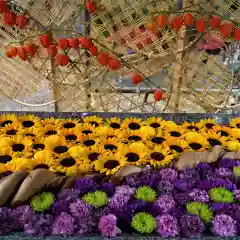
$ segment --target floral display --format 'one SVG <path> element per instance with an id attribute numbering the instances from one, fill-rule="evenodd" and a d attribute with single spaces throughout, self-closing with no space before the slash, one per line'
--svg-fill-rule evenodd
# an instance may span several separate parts
<path id="1" fill-rule="evenodd" d="M 131 118 L 120 119 L 115 117 L 106 119 L 103 119 L 97 116 L 89 116 L 78 119 L 68 119 L 46 118 L 42 119 L 33 115 L 26 115 L 18 116 L 14 114 L 5 114 L 0 116 L 0 173 L 4 176 L 12 172 L 23 170 L 30 171 L 40 168 L 48 169 L 51 171 L 67 175 L 73 175 L 79 172 L 85 173 L 92 172 L 97 172 L 109 175 L 115 174 L 121 168 L 126 165 L 161 167 L 169 165 L 180 155 L 187 151 L 202 152 L 208 150 L 217 145 L 221 145 L 226 151 L 240 151 L 240 118 L 232 119 L 228 126 L 218 124 L 214 119 L 204 119 L 195 123 L 187 122 L 179 124 L 156 117 L 151 117 L 147 119 Z M 224 168 L 217 169 L 216 175 L 220 177 L 227 176 L 231 174 L 228 169 Z M 183 183 L 179 181 L 179 188 L 184 187 Z M 172 174 L 166 173 L 168 179 Z M 235 168 L 236 175 L 238 170 Z M 165 181 L 163 184 L 168 185 Z"/>
<path id="2" fill-rule="evenodd" d="M 85 234 L 99 234 L 105 237 L 114 237 L 125 233 L 129 234 L 158 235 L 162 237 L 188 237 L 197 238 L 203 235 L 211 235 L 225 237 L 238 236 L 240 232 L 240 186 L 239 175 L 235 173 L 240 166 L 240 160 L 223 159 L 212 164 L 200 163 L 193 169 L 177 170 L 173 168 L 148 169 L 136 174 L 127 176 L 117 185 L 107 180 L 99 181 L 86 177 L 79 177 L 70 189 L 61 188 L 57 193 L 43 188 L 41 192 L 35 194 L 27 202 L 14 208 L 0 207 L 0 233 L 4 235 L 14 231 L 20 231 L 29 236 L 46 236 L 50 235 L 69 236 L 81 236 Z"/>

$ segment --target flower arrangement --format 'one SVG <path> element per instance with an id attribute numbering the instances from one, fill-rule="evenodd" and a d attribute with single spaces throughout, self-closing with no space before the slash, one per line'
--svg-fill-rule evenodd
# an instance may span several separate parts
<path id="1" fill-rule="evenodd" d="M 232 119 L 229 126 L 218 125 L 214 119 L 204 119 L 199 122 L 193 123 L 186 122 L 180 125 L 172 121 L 168 121 L 157 117 L 151 117 L 147 119 L 131 118 L 120 119 L 115 117 L 107 119 L 103 119 L 97 116 L 88 116 L 81 119 L 66 119 L 48 118 L 42 119 L 33 115 L 28 115 L 18 116 L 14 114 L 4 114 L 0 116 L 0 174 L 4 175 L 20 170 L 31 171 L 35 169 L 42 168 L 69 176 L 78 173 L 99 172 L 108 175 L 116 174 L 123 166 L 130 165 L 160 167 L 168 166 L 182 154 L 187 151 L 202 152 L 208 150 L 217 145 L 220 145 L 228 151 L 240 151 L 240 118 Z M 228 174 L 225 169 L 218 169 L 220 175 Z"/>
<path id="2" fill-rule="evenodd" d="M 195 169 L 177 170 L 173 168 L 154 169 L 146 170 L 137 174 L 128 176 L 118 185 L 105 181 L 98 182 L 86 177 L 77 179 L 73 189 L 63 189 L 58 193 L 44 192 L 37 193 L 24 205 L 11 209 L 4 207 L 0 207 L 0 233 L 4 235 L 13 231 L 21 231 L 30 236 L 45 236 L 49 235 L 72 236 L 81 236 L 88 233 L 98 233 L 105 237 L 114 237 L 120 234 L 129 233 L 134 233 L 147 235 L 156 233 L 162 237 L 190 237 L 197 238 L 204 234 L 210 234 L 223 237 L 238 236 L 240 229 L 240 208 L 239 201 L 240 183 L 234 172 L 236 168 L 240 166 L 240 160 L 223 159 L 214 164 L 200 163 Z M 227 175 L 218 174 L 225 168 Z M 181 184 L 189 187 L 179 187 Z M 135 177 L 135 181 L 130 180 Z M 161 186 L 169 186 L 165 188 Z"/>

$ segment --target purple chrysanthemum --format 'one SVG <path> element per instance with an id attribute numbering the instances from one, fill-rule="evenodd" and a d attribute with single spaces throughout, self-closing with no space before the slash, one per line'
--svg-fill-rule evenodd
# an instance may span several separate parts
<path id="1" fill-rule="evenodd" d="M 69 209 L 72 216 L 76 218 L 83 218 L 88 216 L 92 214 L 91 207 L 84 202 L 80 200 L 77 200 L 77 201 L 70 204 Z"/>
<path id="2" fill-rule="evenodd" d="M 235 236 L 237 232 L 237 230 L 236 226 L 237 222 L 231 217 L 225 214 L 218 214 L 220 215 L 216 215 L 212 221 L 212 232 L 216 235 L 223 237 L 226 237 Z"/>
<path id="3" fill-rule="evenodd" d="M 52 227 L 52 234 L 55 235 L 69 236 L 74 234 L 76 227 L 75 223 L 75 219 L 70 215 L 66 213 L 61 213 L 60 215 L 55 218 Z"/>
<path id="4" fill-rule="evenodd" d="M 185 205 L 190 199 L 187 192 L 185 193 L 184 191 L 184 193 L 176 191 L 177 190 L 173 190 L 173 195 L 176 202 L 180 205 Z"/>
<path id="5" fill-rule="evenodd" d="M 172 191 L 174 187 L 174 185 L 169 181 L 159 181 L 156 185 L 156 187 L 158 191 L 158 192 L 163 193 L 168 193 Z"/>
<path id="6" fill-rule="evenodd" d="M 11 212 L 11 221 L 12 219 L 11 227 L 12 225 L 14 229 L 23 229 L 25 224 L 32 220 L 33 214 L 31 207 L 28 205 L 23 205 L 25 206 L 20 206 L 15 209 Z"/>
<path id="7" fill-rule="evenodd" d="M 176 202 L 174 200 L 172 196 L 168 195 L 164 195 L 160 197 L 159 197 L 155 204 L 158 208 L 160 208 L 162 212 L 167 212 L 171 210 L 171 209 L 175 207 Z"/>
<path id="8" fill-rule="evenodd" d="M 96 182 L 89 178 L 82 178 L 78 180 L 75 185 L 75 190 L 77 190 L 78 191 L 80 195 L 85 194 L 87 192 L 93 192 L 97 190 L 99 186 L 98 185 Z"/>
<path id="9" fill-rule="evenodd" d="M 64 200 L 61 200 L 57 201 L 53 204 L 52 209 L 53 214 L 55 215 L 59 215 L 63 212 L 64 212 L 68 213 L 69 211 L 69 205 L 68 201 Z"/>
<path id="10" fill-rule="evenodd" d="M 177 206 L 173 208 L 169 211 L 169 214 L 177 218 L 178 219 L 179 219 L 184 215 L 186 214 L 186 210 L 181 206 Z"/>
<path id="11" fill-rule="evenodd" d="M 189 237 L 199 237 L 204 230 L 204 225 L 199 216 L 195 215 L 191 215 L 189 214 L 181 217 L 180 222 L 181 229 L 184 236 Z"/>
<path id="12" fill-rule="evenodd" d="M 8 233 L 12 231 L 12 227 L 11 229 L 12 224 L 10 210 L 4 207 L 3 207 L 1 208 L 0 209 L 0 235 L 3 235 Z"/>
<path id="13" fill-rule="evenodd" d="M 78 235 L 82 235 L 88 233 L 90 233 L 96 230 L 97 226 L 97 220 L 95 216 L 91 215 L 88 216 L 83 218 L 77 218 L 76 221 L 77 225 L 77 229 L 76 230 Z"/>
<path id="14" fill-rule="evenodd" d="M 174 182 L 174 186 L 179 190 L 183 192 L 185 192 L 189 190 L 194 184 L 195 183 L 193 179 L 192 180 L 188 179 L 179 179 Z"/>
<path id="15" fill-rule="evenodd" d="M 220 168 L 228 168 L 232 169 L 234 166 L 238 166 L 239 165 L 239 161 L 234 160 L 232 159 L 227 158 L 220 160 L 219 165 Z"/>
<path id="16" fill-rule="evenodd" d="M 179 174 L 179 178 L 182 179 L 192 179 L 199 180 L 200 177 L 198 171 L 194 169 L 187 169 L 183 171 Z"/>
<path id="17" fill-rule="evenodd" d="M 172 182 L 176 180 L 178 176 L 178 174 L 174 169 L 168 168 L 164 168 L 166 169 L 161 169 L 159 173 L 159 175 L 163 181 L 168 181 Z"/>
<path id="18" fill-rule="evenodd" d="M 100 218 L 99 222 L 98 227 L 101 232 L 102 235 L 108 237 L 114 237 L 121 233 L 121 231 L 117 226 L 117 220 L 116 216 L 112 214 L 107 214 L 109 215 L 104 215 Z"/>
<path id="19" fill-rule="evenodd" d="M 166 215 L 159 216 L 156 218 L 157 222 L 157 230 L 158 234 L 164 237 L 174 237 L 179 235 L 179 231 L 180 231 L 178 223 L 177 218 L 174 217 L 168 214 L 164 214 Z"/>
<path id="20" fill-rule="evenodd" d="M 200 202 L 204 203 L 209 202 L 209 196 L 207 191 L 200 189 L 194 189 L 190 192 L 189 192 L 188 196 L 192 199 L 191 200 Z"/>
<path id="21" fill-rule="evenodd" d="M 224 167 L 220 168 L 219 168 L 215 170 L 216 175 L 219 177 L 230 177 L 232 175 L 232 171 L 230 169 L 226 168 L 222 168 Z"/>
<path id="22" fill-rule="evenodd" d="M 125 180 L 126 184 L 130 186 L 131 187 L 138 187 L 140 186 L 139 175 L 137 174 L 133 174 L 135 175 L 130 175 L 125 178 Z"/>
<path id="23" fill-rule="evenodd" d="M 235 190 L 236 190 L 236 185 L 232 183 L 229 179 L 213 178 L 212 179 L 208 179 L 199 181 L 198 184 L 198 188 L 205 189 L 210 190 L 208 189 L 219 187 L 223 187 L 227 189 L 232 191 Z"/>
<path id="24" fill-rule="evenodd" d="M 209 164 L 205 163 L 199 163 L 196 167 L 196 169 L 199 173 L 201 178 L 203 179 L 207 178 L 208 180 L 209 176 L 211 176 L 213 173 L 213 169 Z"/>
<path id="25" fill-rule="evenodd" d="M 79 200 L 79 192 L 73 189 L 64 189 L 57 195 L 57 199 L 59 200 L 63 200 L 69 202 L 69 203 L 77 200 L 78 198 Z"/>
<path id="26" fill-rule="evenodd" d="M 48 214 L 38 214 L 33 216 L 32 221 L 31 221 L 27 224 L 24 225 L 24 234 L 31 236 L 46 236 L 51 234 L 51 228 L 53 221 L 53 216 Z"/>
<path id="27" fill-rule="evenodd" d="M 235 189 L 234 193 L 237 200 L 240 201 L 240 189 L 236 190 Z"/>
<path id="28" fill-rule="evenodd" d="M 231 204 L 227 203 L 212 203 L 210 206 L 214 213 L 215 212 L 228 212 L 231 208 Z"/>
<path id="29" fill-rule="evenodd" d="M 139 178 L 139 184 L 140 186 L 144 186 L 155 187 L 156 183 L 159 179 L 159 176 L 155 173 L 152 171 L 146 171 L 142 173 Z"/>
<path id="30" fill-rule="evenodd" d="M 107 182 L 106 182 L 102 184 L 102 190 L 107 193 L 108 197 L 112 197 L 114 195 L 116 188 L 116 187 L 113 183 Z"/>

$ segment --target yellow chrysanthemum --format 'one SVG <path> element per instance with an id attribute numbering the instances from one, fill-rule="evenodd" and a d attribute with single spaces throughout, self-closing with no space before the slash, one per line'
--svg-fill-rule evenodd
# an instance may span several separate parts
<path id="1" fill-rule="evenodd" d="M 78 127 L 77 125 L 76 129 L 78 133 L 82 133 L 84 135 L 89 135 L 94 133 L 95 131 L 95 126 L 88 123 L 84 123 L 82 124 L 78 124 Z"/>
<path id="2" fill-rule="evenodd" d="M 101 172 L 99 173 L 104 173 L 107 175 L 113 174 L 117 172 L 122 167 L 126 164 L 126 160 L 125 158 L 115 154 L 111 155 L 105 156 L 100 157 L 97 161 L 94 162 L 94 166 L 95 170 Z"/>
<path id="3" fill-rule="evenodd" d="M 100 157 L 105 156 L 111 154 L 111 152 L 106 151 L 104 148 L 102 144 L 98 144 L 90 148 L 85 148 L 85 149 L 80 156 L 80 153 L 78 157 L 82 159 L 84 163 L 91 163 L 99 159 Z"/>
<path id="4" fill-rule="evenodd" d="M 123 120 L 121 126 L 121 128 L 126 129 L 135 130 L 139 130 L 143 123 L 141 119 L 137 118 L 127 118 Z"/>
<path id="5" fill-rule="evenodd" d="M 87 116 L 83 118 L 83 122 L 86 123 L 87 123 L 96 127 L 100 126 L 103 122 L 103 119 L 101 117 L 95 116 Z"/>
<path id="6" fill-rule="evenodd" d="M 180 126 L 174 126 L 172 127 L 166 128 L 165 133 L 167 137 L 183 138 L 185 133 L 186 133 L 186 130 Z"/>
<path id="7" fill-rule="evenodd" d="M 105 150 L 115 152 L 119 149 L 118 148 L 123 144 L 118 140 L 120 139 L 114 138 L 110 138 L 106 139 L 107 138 L 103 139 L 102 139 L 100 143 L 103 147 Z"/>
<path id="8" fill-rule="evenodd" d="M 14 155 L 11 147 L 4 147 L 0 148 L 0 163 L 5 164 L 6 164 L 6 163 L 11 161 L 13 156 Z"/>
<path id="9" fill-rule="evenodd" d="M 213 129 L 212 127 L 213 131 L 216 131 L 214 132 L 218 133 L 222 136 L 226 137 L 230 137 L 232 134 L 232 128 L 225 126 L 215 125 L 214 127 L 213 125 Z"/>
<path id="10" fill-rule="evenodd" d="M 34 160 L 32 162 L 33 169 L 37 169 L 41 168 L 46 169 L 52 169 L 50 168 L 54 165 L 54 161 L 52 152 L 49 150 L 44 150 L 36 152 L 34 156 Z"/>
<path id="11" fill-rule="evenodd" d="M 110 126 L 111 128 L 116 129 L 120 129 L 121 127 L 121 119 L 116 117 L 112 117 L 114 118 L 106 119 L 106 124 Z"/>
<path id="12" fill-rule="evenodd" d="M 162 118 L 158 117 L 152 117 L 148 118 L 145 122 L 144 120 L 144 125 L 149 126 L 155 129 L 159 128 L 161 127 L 163 122 Z"/>
<path id="13" fill-rule="evenodd" d="M 201 129 L 200 128 L 196 126 L 197 125 L 193 122 L 185 122 L 182 124 L 182 128 L 186 129 L 186 131 L 197 132 Z"/>
<path id="14" fill-rule="evenodd" d="M 8 124 L 1 128 L 0 129 L 0 137 L 9 137 L 17 135 L 19 131 L 19 128 L 20 124 L 18 123 L 14 123 L 12 124 Z"/>
<path id="15" fill-rule="evenodd" d="M 16 115 L 17 114 L 2 114 L 4 115 L 0 115 L 0 127 L 4 127 L 9 124 L 15 124 L 19 123 L 18 119 Z"/>
<path id="16" fill-rule="evenodd" d="M 143 142 L 147 139 L 147 135 L 146 134 L 141 132 L 138 130 L 128 130 L 130 129 L 123 131 L 120 133 L 119 132 L 119 137 L 123 143 L 129 143 L 141 141 Z"/>
<path id="17" fill-rule="evenodd" d="M 25 115 L 19 117 L 18 120 L 20 121 L 23 128 L 38 127 L 40 127 L 40 120 L 42 120 L 38 117 L 34 115 L 25 114 Z"/>
<path id="18" fill-rule="evenodd" d="M 200 129 L 205 129 L 209 130 L 213 128 L 213 126 L 219 125 L 217 124 L 215 119 L 203 119 L 201 120 L 197 123 L 196 122 L 196 126 Z"/>
<path id="19" fill-rule="evenodd" d="M 61 127 L 61 129 L 68 129 L 77 128 L 77 127 L 79 124 L 79 120 L 77 119 L 72 119 L 68 118 L 70 119 L 61 119 L 60 121 Z"/>
<path id="20" fill-rule="evenodd" d="M 233 140 L 229 141 L 226 141 L 223 145 L 224 148 L 228 151 L 233 151 L 231 152 L 236 151 L 236 152 L 240 151 L 240 142 L 237 140 Z"/>
<path id="21" fill-rule="evenodd" d="M 205 137 L 203 135 L 199 134 L 199 136 L 194 138 L 188 138 L 186 139 L 188 143 L 189 147 L 189 150 L 196 151 L 200 152 L 205 151 L 205 150 L 210 148 L 210 144 L 209 143 Z"/>
<path id="22" fill-rule="evenodd" d="M 41 119 L 40 123 L 42 127 L 45 127 L 47 125 L 53 125 L 59 128 L 61 128 L 61 120 L 57 118 L 51 117 L 49 118 L 47 118 Z"/>
<path id="23" fill-rule="evenodd" d="M 153 150 L 149 153 L 149 161 L 152 166 L 156 167 L 170 165 L 174 158 L 175 157 L 171 154 L 171 150 L 169 148 L 165 148 L 161 146 L 155 146 Z"/>
<path id="24" fill-rule="evenodd" d="M 54 164 L 51 169 L 52 171 L 60 173 L 63 173 L 69 176 L 72 175 L 74 175 L 80 171 L 85 173 L 90 172 L 91 172 L 93 167 L 91 164 L 87 163 L 82 163 L 84 162 L 80 159 L 71 157 L 72 156 L 68 153 L 66 153 L 62 155 L 61 156 L 59 159 L 55 160 Z"/>
<path id="25" fill-rule="evenodd" d="M 220 146 L 224 144 L 228 139 L 228 137 L 221 136 L 221 133 L 216 133 L 215 131 L 211 130 L 207 131 L 201 131 L 201 132 L 205 138 L 206 138 L 209 143 L 211 147 L 213 147 L 217 145 L 221 145 Z"/>
<path id="26" fill-rule="evenodd" d="M 85 154 L 88 149 L 85 147 L 78 145 L 76 146 L 69 147 L 71 148 L 68 150 L 68 152 L 71 156 L 71 157 L 75 158 L 79 158 L 85 155 Z"/>
<path id="27" fill-rule="evenodd" d="M 82 134 L 79 133 L 76 128 L 73 128 L 69 129 L 64 129 L 59 132 L 59 135 L 64 137 L 67 142 L 80 143 L 81 140 L 83 139 Z"/>
<path id="28" fill-rule="evenodd" d="M 139 132 L 144 133 L 142 134 L 146 134 L 145 135 L 150 137 L 155 135 L 156 133 L 155 129 L 149 126 L 141 126 L 141 129 L 140 127 Z"/>
<path id="29" fill-rule="evenodd" d="M 23 135 L 24 136 L 32 139 L 33 140 L 37 138 L 35 137 L 38 137 L 41 130 L 41 127 L 37 127 L 25 128 L 20 127 L 18 133 L 19 134 Z"/>
<path id="30" fill-rule="evenodd" d="M 165 147 L 169 147 L 172 152 L 174 155 L 178 155 L 182 153 L 186 150 L 188 149 L 188 145 L 186 141 L 184 139 L 172 137 L 168 137 L 170 138 L 167 138 L 167 141 L 163 143 Z"/>
<path id="31" fill-rule="evenodd" d="M 240 128 L 240 117 L 235 117 L 237 118 L 233 118 L 230 122 L 230 126 L 234 127 L 235 128 Z"/>
<path id="32" fill-rule="evenodd" d="M 46 137 L 59 134 L 60 132 L 60 128 L 61 130 L 60 126 L 62 125 L 56 125 L 48 124 L 46 125 L 39 130 L 39 136 L 42 137 Z"/>
<path id="33" fill-rule="evenodd" d="M 147 152 L 145 148 L 140 148 L 140 146 L 128 145 L 122 145 L 119 149 L 116 154 L 119 156 L 124 156 L 122 157 L 126 158 L 126 162 L 127 164 L 136 165 L 142 165 L 146 164 L 148 157 L 148 150 Z"/>
<path id="34" fill-rule="evenodd" d="M 32 164 L 33 160 L 32 159 L 24 158 L 13 158 L 11 161 L 6 164 L 6 166 L 8 170 L 9 171 L 13 172 L 22 171 L 28 171 L 28 172 L 32 171 Z"/>
<path id="35" fill-rule="evenodd" d="M 155 135 L 151 137 L 148 137 L 145 142 L 146 146 L 150 147 L 148 148 L 153 148 L 158 145 L 162 145 L 166 140 L 166 137 L 162 129 L 159 129 Z"/>

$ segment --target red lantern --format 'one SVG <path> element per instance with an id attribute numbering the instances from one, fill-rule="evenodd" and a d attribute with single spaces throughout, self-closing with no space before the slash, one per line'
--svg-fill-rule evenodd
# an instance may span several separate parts
<path id="1" fill-rule="evenodd" d="M 29 20 L 26 16 L 21 14 L 22 15 L 18 15 L 16 18 L 16 24 L 19 28 L 23 28 L 27 25 Z"/>
<path id="2" fill-rule="evenodd" d="M 157 20 L 158 25 L 162 28 L 165 27 L 166 23 L 167 25 L 168 20 L 168 16 L 166 15 L 162 15 L 158 16 L 156 20 Z"/>
<path id="3" fill-rule="evenodd" d="M 209 20 L 209 24 L 212 28 L 216 28 L 220 27 L 221 23 L 221 17 L 217 16 L 212 16 L 213 17 Z"/>
<path id="4" fill-rule="evenodd" d="M 144 80 L 144 77 L 141 75 L 137 73 L 135 73 L 132 77 L 132 83 L 136 85 L 140 83 Z"/>
<path id="5" fill-rule="evenodd" d="M 58 51 L 56 45 L 50 45 L 47 49 L 48 56 L 52 58 L 53 58 L 57 55 Z"/>
<path id="6" fill-rule="evenodd" d="M 56 56 L 56 64 L 60 66 L 64 66 L 68 65 L 69 61 L 69 59 L 67 55 L 63 54 L 60 54 Z"/>
<path id="7" fill-rule="evenodd" d="M 0 13 L 4 13 L 8 11 L 8 8 L 6 0 L 0 0 Z"/>
<path id="8" fill-rule="evenodd" d="M 16 21 L 16 17 L 15 13 L 8 11 L 9 12 L 4 12 L 3 17 L 4 23 L 9 26 L 11 26 L 15 25 Z"/>
<path id="9" fill-rule="evenodd" d="M 27 53 L 25 49 L 23 48 L 25 47 L 21 47 L 17 48 L 17 54 L 20 59 L 24 61 L 27 59 Z"/>
<path id="10" fill-rule="evenodd" d="M 94 46 L 90 48 L 89 51 L 90 52 L 92 56 L 96 56 L 98 54 L 98 50 L 96 46 Z"/>
<path id="11" fill-rule="evenodd" d="M 75 39 L 68 39 L 69 46 L 74 49 L 78 49 L 79 47 L 79 39 L 77 38 L 73 38 Z"/>
<path id="12" fill-rule="evenodd" d="M 192 14 L 188 13 L 184 14 L 184 24 L 187 26 L 189 26 L 193 24 L 194 20 L 194 18 Z"/>
<path id="13" fill-rule="evenodd" d="M 61 39 L 59 39 L 58 42 L 58 46 L 61 50 L 65 50 L 69 48 L 69 43 L 67 39 L 63 38 Z"/>
<path id="14" fill-rule="evenodd" d="M 89 13 L 94 13 L 96 11 L 96 7 L 95 3 L 94 3 L 90 0 L 88 0 L 86 3 L 86 7 Z"/>
<path id="15" fill-rule="evenodd" d="M 120 60 L 114 59 L 110 59 L 110 61 L 108 63 L 108 67 L 112 70 L 116 70 L 120 69 L 121 65 L 122 64 L 118 61 Z"/>
<path id="16" fill-rule="evenodd" d="M 34 56 L 37 51 L 37 47 L 36 44 L 32 43 L 30 44 L 28 44 L 24 46 L 24 48 L 27 54 L 31 56 L 32 58 Z"/>
<path id="17" fill-rule="evenodd" d="M 232 33 L 233 29 L 233 24 L 229 22 L 230 23 L 225 23 L 220 26 L 220 35 L 223 37 L 230 37 Z"/>
<path id="18" fill-rule="evenodd" d="M 195 27 L 197 30 L 198 31 L 202 33 L 205 32 L 206 28 L 206 23 L 204 19 L 202 17 L 200 20 L 199 18 L 196 22 Z"/>
<path id="19" fill-rule="evenodd" d="M 180 16 L 176 16 L 174 17 L 173 17 L 171 21 L 171 26 L 172 24 L 173 29 L 178 30 L 180 30 L 183 24 L 182 17 Z"/>
<path id="20" fill-rule="evenodd" d="M 80 44 L 82 47 L 83 48 L 89 49 L 94 46 L 93 45 L 92 41 L 88 38 L 86 37 L 81 38 L 79 40 Z"/>
<path id="21" fill-rule="evenodd" d="M 16 47 L 13 47 L 9 48 L 6 52 L 6 56 L 9 58 L 13 58 L 17 56 L 17 48 Z"/>
<path id="22" fill-rule="evenodd" d="M 42 46 L 42 47 L 46 48 L 52 44 L 52 41 L 51 41 L 49 36 L 46 34 L 45 35 L 41 35 L 40 38 L 40 42 Z"/>
<path id="23" fill-rule="evenodd" d="M 101 65 L 106 66 L 107 65 L 109 61 L 109 57 L 106 53 L 102 52 L 97 56 L 98 63 L 99 62 Z"/>
<path id="24" fill-rule="evenodd" d="M 234 32 L 234 36 L 235 40 L 240 41 L 240 28 L 236 28 Z"/>
<path id="25" fill-rule="evenodd" d="M 155 89 L 154 92 L 154 97 L 155 101 L 161 101 L 162 100 L 164 95 L 163 91 L 159 90 L 160 89 Z"/>

